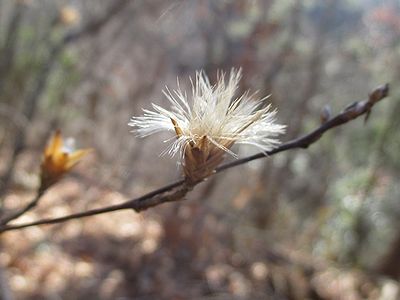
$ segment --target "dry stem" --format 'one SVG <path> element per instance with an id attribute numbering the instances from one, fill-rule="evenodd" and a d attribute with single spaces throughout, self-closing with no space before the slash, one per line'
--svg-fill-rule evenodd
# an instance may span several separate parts
<path id="1" fill-rule="evenodd" d="M 272 150 L 265 153 L 260 153 L 222 165 L 215 170 L 214 174 L 254 160 L 292 149 L 303 148 L 307 148 L 312 144 L 319 140 L 325 132 L 333 128 L 344 124 L 365 114 L 367 119 L 370 114 L 372 107 L 381 100 L 388 96 L 389 90 L 388 83 L 376 88 L 369 96 L 366 100 L 354 102 L 346 107 L 342 112 L 328 120 L 313 131 L 303 136 L 288 142 L 284 143 Z M 57 218 L 44 219 L 33 222 L 16 225 L 5 225 L 0 227 L 0 232 L 2 232 L 40 225 L 60 223 L 70 220 L 126 209 L 132 209 L 139 212 L 163 203 L 177 201 L 183 199 L 188 192 L 201 181 L 189 184 L 184 180 L 179 180 L 142 196 L 125 202 L 120 204 L 69 215 Z"/>

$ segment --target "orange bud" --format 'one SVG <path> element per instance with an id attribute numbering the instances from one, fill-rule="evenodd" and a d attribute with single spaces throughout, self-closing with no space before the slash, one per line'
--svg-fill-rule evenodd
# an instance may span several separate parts
<path id="1" fill-rule="evenodd" d="M 62 138 L 61 134 L 59 130 L 57 130 L 50 140 L 44 151 L 44 156 L 41 165 L 41 188 L 43 191 L 55 183 L 66 173 L 74 166 L 78 163 L 81 158 L 91 151 L 91 149 L 84 149 L 73 151 L 64 147 L 64 142 Z"/>
<path id="2" fill-rule="evenodd" d="M 80 15 L 79 13 L 74 7 L 70 6 L 65 6 L 61 8 L 59 14 L 59 18 L 62 24 L 69 26 L 77 24 L 80 20 Z"/>

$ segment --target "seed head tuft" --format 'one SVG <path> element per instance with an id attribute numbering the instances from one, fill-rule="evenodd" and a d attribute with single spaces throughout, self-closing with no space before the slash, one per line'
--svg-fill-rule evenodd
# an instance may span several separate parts
<path id="1" fill-rule="evenodd" d="M 154 133 L 167 130 L 175 133 L 176 139 L 166 151 L 172 156 L 179 153 L 186 179 L 190 182 L 196 182 L 209 176 L 223 160 L 226 152 L 237 158 L 237 155 L 230 150 L 233 144 L 246 144 L 253 145 L 267 152 L 280 143 L 276 138 L 280 134 L 284 133 L 285 126 L 274 123 L 277 110 L 271 110 L 271 105 L 265 104 L 267 97 L 258 100 L 247 92 L 235 98 L 241 76 L 240 70 L 232 70 L 226 82 L 224 73 L 220 73 L 216 85 L 211 85 L 208 78 L 203 71 L 197 72 L 195 80 L 192 84 L 192 92 L 190 97 L 179 88 L 175 90 L 165 89 L 164 94 L 171 104 L 170 111 L 152 103 L 153 110 L 144 109 L 144 115 L 139 117 L 132 117 L 129 123 L 139 137 L 144 137 Z"/>

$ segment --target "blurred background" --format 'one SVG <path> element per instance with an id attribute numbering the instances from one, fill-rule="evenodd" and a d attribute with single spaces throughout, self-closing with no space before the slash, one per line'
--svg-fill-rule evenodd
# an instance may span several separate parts
<path id="1" fill-rule="evenodd" d="M 168 102 L 161 92 L 165 87 L 176 88 L 178 76 L 182 90 L 190 88 L 189 77 L 202 68 L 214 81 L 218 70 L 228 71 L 233 67 L 242 67 L 241 91 L 259 91 L 260 96 L 271 94 L 271 101 L 278 110 L 279 123 L 288 125 L 287 133 L 280 139 L 287 141 L 319 126 L 321 111 L 328 106 L 334 115 L 351 102 L 364 99 L 373 88 L 387 82 L 391 84 L 391 97 L 375 107 L 367 123 L 360 119 L 330 131 L 309 149 L 286 152 L 231 169 L 197 186 L 185 202 L 162 205 L 140 214 L 127 210 L 51 226 L 35 227 L 3 234 L 0 243 L 0 280 L 2 299 L 390 299 L 399 299 L 400 253 L 400 159 L 400 89 L 400 2 L 396 0 L 218 0 L 85 0 L 0 0 L 0 199 L 3 212 L 20 207 L 33 197 L 38 186 L 40 161 L 46 141 L 57 127 L 64 135 L 74 137 L 78 146 L 96 149 L 74 171 L 47 192 L 36 209 L 18 219 L 14 223 L 58 216 L 123 202 L 181 177 L 175 158 L 159 155 L 166 147 L 164 140 L 171 136 L 161 134 L 144 139 L 135 138 L 127 124 L 132 115 L 139 115 L 154 102 L 167 108 Z M 255 148 L 235 148 L 242 157 L 256 152 Z"/>

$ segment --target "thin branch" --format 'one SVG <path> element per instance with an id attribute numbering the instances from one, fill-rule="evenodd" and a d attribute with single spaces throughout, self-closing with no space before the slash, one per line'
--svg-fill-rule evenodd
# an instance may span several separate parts
<path id="1" fill-rule="evenodd" d="M 284 68 L 287 62 L 287 57 L 292 53 L 294 48 L 293 46 L 296 42 L 299 35 L 300 28 L 299 24 L 301 20 L 302 15 L 303 3 L 299 0 L 297 0 L 293 5 L 289 19 L 290 21 L 289 27 L 289 31 L 285 40 L 278 54 L 271 60 L 271 64 L 266 73 L 263 77 L 263 82 L 264 90 L 271 91 L 275 81 L 279 74 L 281 74 L 281 70 Z"/>
<path id="2" fill-rule="evenodd" d="M 11 213 L 11 214 L 7 216 L 7 215 L 3 218 L 0 219 L 0 224 L 3 225 L 7 224 L 8 223 L 13 220 L 18 218 L 27 212 L 34 208 L 38 205 L 40 199 L 44 193 L 44 191 L 40 190 L 39 190 L 34 198 L 24 207 Z"/>
<path id="3" fill-rule="evenodd" d="M 154 206 L 163 203 L 173 201 L 170 196 L 166 201 L 160 202 L 161 199 L 154 199 L 157 196 L 162 195 L 174 189 L 178 188 L 186 182 L 183 180 L 179 180 L 163 187 L 155 190 L 140 197 L 120 204 L 94 209 L 84 212 L 77 213 L 57 218 L 52 218 L 44 219 L 34 222 L 18 225 L 6 225 L 0 227 L 0 233 L 6 231 L 13 230 L 39 225 L 50 224 L 54 224 L 64 222 L 73 219 L 77 219 L 105 213 L 110 212 L 126 209 L 133 209 L 131 202 L 135 201 L 135 205 L 139 210 L 139 207 L 143 207 L 142 210 L 150 207 L 150 202 Z M 152 201 L 149 201 L 149 199 L 153 199 Z M 175 201 L 178 199 L 174 199 Z M 158 201 L 156 205 L 155 203 Z"/>
<path id="4" fill-rule="evenodd" d="M 82 27 L 75 31 L 71 32 L 67 34 L 63 37 L 62 42 L 65 45 L 76 41 L 80 39 L 97 33 L 117 14 L 125 9 L 127 5 L 134 1 L 131 0 L 117 0 L 109 7 L 104 15 L 94 20 L 89 22 Z"/>
<path id="5" fill-rule="evenodd" d="M 308 134 L 288 142 L 282 144 L 271 151 L 263 152 L 250 156 L 222 165 L 215 170 L 215 174 L 260 158 L 268 157 L 283 151 L 300 148 L 307 148 L 312 144 L 319 140 L 326 131 L 344 124 L 363 115 L 369 116 L 372 108 L 379 101 L 388 96 L 389 90 L 388 83 L 375 89 L 369 96 L 367 100 L 359 101 L 353 103 L 347 106 L 343 111 L 320 126 Z M 159 205 L 163 203 L 181 200 L 198 182 L 193 185 L 189 185 L 185 180 L 179 180 L 142 196 L 125 202 L 120 204 L 69 215 L 57 218 L 44 219 L 33 222 L 16 225 L 7 225 L 0 227 L 0 232 L 2 232 L 40 225 L 60 223 L 66 221 L 105 213 L 125 209 L 132 209 L 138 212 L 145 210 L 151 207 Z"/>
<path id="6" fill-rule="evenodd" d="M 45 62 L 43 62 L 30 91 L 28 92 L 23 101 L 24 104 L 23 113 L 28 121 L 33 120 L 38 106 L 38 102 L 47 87 L 52 70 L 58 59 L 68 45 L 81 39 L 91 34 L 97 33 L 114 17 L 126 7 L 132 1 L 126 0 L 118 0 L 111 5 L 104 15 L 89 22 L 77 30 L 72 32 L 66 33 L 60 41 L 49 45 L 49 51 L 48 56 Z M 0 179 L 0 197 L 2 197 L 6 192 L 9 186 L 17 159 L 24 147 L 25 139 L 27 132 L 27 128 L 17 128 L 13 147 L 10 158 L 4 173 Z"/>
<path id="7" fill-rule="evenodd" d="M 4 45 L 1 50 L 0 65 L 0 93 L 3 93 L 5 83 L 4 79 L 13 65 L 14 61 L 18 39 L 19 30 L 22 18 L 26 5 L 21 2 L 14 3 L 14 5 L 7 31 Z"/>

